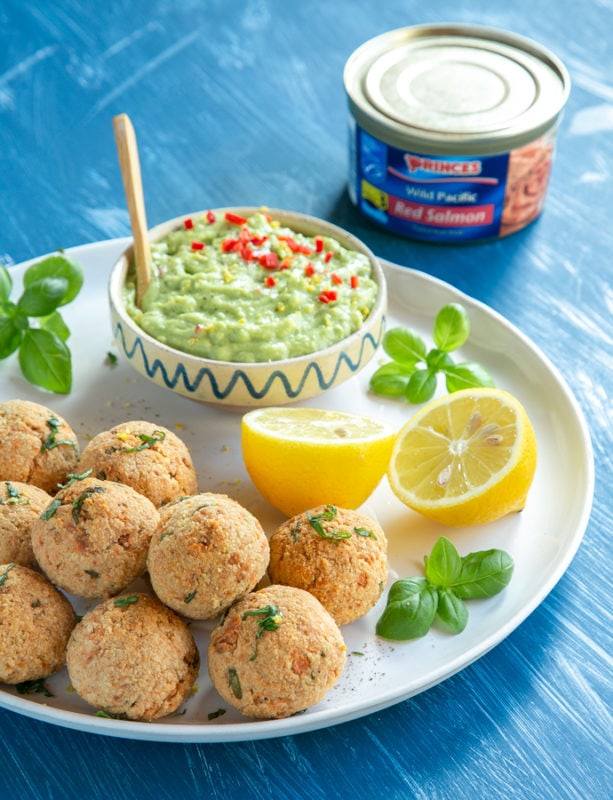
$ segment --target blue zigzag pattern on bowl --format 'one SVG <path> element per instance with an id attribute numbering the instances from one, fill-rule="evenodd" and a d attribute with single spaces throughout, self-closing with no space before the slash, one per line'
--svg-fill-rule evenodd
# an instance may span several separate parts
<path id="1" fill-rule="evenodd" d="M 222 388 L 209 368 L 201 368 L 192 382 L 182 364 L 176 368 L 173 376 L 169 376 L 162 362 L 156 358 L 150 363 L 140 337 L 136 337 L 132 348 L 128 348 L 121 322 L 116 322 L 115 337 L 120 337 L 123 350 L 129 359 L 133 359 L 138 352 L 141 356 L 146 373 L 153 380 L 159 372 L 166 387 L 173 390 L 180 381 L 188 392 L 193 393 L 197 391 L 204 378 L 208 378 L 211 390 L 216 399 L 223 400 L 231 394 L 238 381 L 242 380 L 250 396 L 255 399 L 261 399 L 267 394 L 274 380 L 281 380 L 288 398 L 294 399 L 299 396 L 311 371 L 316 373 L 319 386 L 323 392 L 333 385 L 343 362 L 348 366 L 351 372 L 355 372 L 359 369 L 367 342 L 371 345 L 374 353 L 380 342 L 385 326 L 382 318 L 377 340 L 369 332 L 363 337 L 358 358 L 354 363 L 345 352 L 341 352 L 332 376 L 326 381 L 317 362 L 313 361 L 306 366 L 299 384 L 294 388 L 284 373 L 278 369 L 273 371 L 260 391 L 258 391 L 243 370 L 236 370 L 226 387 Z"/>

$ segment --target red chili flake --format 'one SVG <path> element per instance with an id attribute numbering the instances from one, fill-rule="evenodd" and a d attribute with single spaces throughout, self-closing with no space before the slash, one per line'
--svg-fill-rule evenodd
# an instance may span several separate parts
<path id="1" fill-rule="evenodd" d="M 232 239 L 230 238 L 222 240 L 221 244 L 221 248 L 222 252 L 234 252 L 237 248 L 239 244 L 239 239 Z"/>
<path id="2" fill-rule="evenodd" d="M 322 238 L 320 237 L 315 237 L 314 242 L 315 240 L 315 249 L 317 253 L 319 253 L 323 252 L 324 246 L 324 242 Z"/>
<path id="3" fill-rule="evenodd" d="M 276 286 L 276 282 L 273 276 L 267 276 L 264 282 L 265 286 L 270 287 Z"/>
<path id="4" fill-rule="evenodd" d="M 200 333 L 203 328 L 203 326 L 199 323 L 195 325 L 194 329 L 194 333 L 198 334 L 199 333 Z"/>
<path id="5" fill-rule="evenodd" d="M 318 300 L 324 304 L 328 304 L 337 300 L 337 292 L 334 290 L 325 290 L 319 295 Z"/>
<path id="6" fill-rule="evenodd" d="M 343 281 L 342 277 L 336 273 L 332 273 L 331 275 L 331 279 L 333 283 L 337 285 L 342 285 Z"/>
<path id="7" fill-rule="evenodd" d="M 334 255 L 332 251 L 327 251 L 324 257 L 324 259 L 325 263 L 329 263 L 333 256 Z"/>
<path id="8" fill-rule="evenodd" d="M 312 277 L 315 273 L 315 269 L 313 265 L 309 262 L 306 266 L 304 272 L 304 274 L 308 277 Z"/>
<path id="9" fill-rule="evenodd" d="M 194 251 L 200 251 L 204 249 L 205 245 L 203 242 L 196 241 L 192 241 L 191 244 L 191 249 Z"/>
<path id="10" fill-rule="evenodd" d="M 265 268 L 273 270 L 279 268 L 279 259 L 276 253 L 273 252 L 260 255 L 258 259 L 260 265 Z"/>
<path id="11" fill-rule="evenodd" d="M 206 212 L 206 219 L 209 224 L 213 224 L 216 220 L 216 217 L 214 213 L 210 210 Z"/>
<path id="12" fill-rule="evenodd" d="M 192 218 L 188 218 L 184 220 L 184 228 L 187 229 L 193 229 L 194 225 Z"/>
<path id="13" fill-rule="evenodd" d="M 294 257 L 284 257 L 281 262 L 279 269 L 281 270 L 285 270 L 290 269 L 293 258 Z"/>
<path id="14" fill-rule="evenodd" d="M 225 218 L 227 222 L 238 225 L 243 225 L 247 223 L 247 219 L 241 216 L 235 214 L 231 212 L 225 212 Z"/>
<path id="15" fill-rule="evenodd" d="M 351 276 L 350 281 L 350 285 L 352 289 L 357 289 L 359 284 L 359 279 L 358 275 L 353 275 Z"/>

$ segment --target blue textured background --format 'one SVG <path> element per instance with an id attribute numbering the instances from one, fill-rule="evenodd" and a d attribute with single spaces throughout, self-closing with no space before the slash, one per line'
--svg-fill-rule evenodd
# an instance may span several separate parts
<path id="1" fill-rule="evenodd" d="M 0 0 L 0 260 L 9 265 L 52 250 L 130 234 L 111 124 L 113 114 L 128 112 L 137 130 L 150 225 L 186 210 L 236 204 L 290 208 L 330 219 L 364 239 L 378 255 L 441 277 L 500 311 L 543 349 L 570 383 L 590 423 L 597 468 L 596 499 L 585 539 L 569 570 L 542 605 L 509 638 L 465 671 L 411 700 L 353 723 L 285 739 L 226 745 L 173 745 L 119 740 L 62 729 L 0 710 L 0 798 L 156 798 L 373 798 L 429 800 L 516 798 L 523 800 L 607 800 L 611 795 L 611 570 L 613 227 L 613 7 L 610 0 L 515 0 L 506 3 L 397 0 L 337 0 L 333 2 L 264 0 L 53 2 L 43 0 Z M 405 240 L 374 228 L 354 211 L 347 197 L 346 103 L 342 82 L 343 65 L 355 47 L 372 36 L 403 25 L 442 21 L 477 22 L 530 36 L 556 52 L 570 70 L 573 86 L 561 128 L 546 211 L 537 223 L 506 240 L 467 247 L 439 247 Z"/>

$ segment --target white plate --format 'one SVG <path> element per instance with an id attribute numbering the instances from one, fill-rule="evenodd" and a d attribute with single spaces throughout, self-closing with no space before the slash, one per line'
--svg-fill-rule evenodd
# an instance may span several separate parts
<path id="1" fill-rule="evenodd" d="M 593 495 L 593 459 L 588 431 L 580 408 L 559 373 L 533 343 L 495 312 L 440 281 L 410 269 L 384 263 L 389 284 L 389 325 L 411 326 L 430 342 L 432 322 L 438 309 L 447 302 L 460 301 L 469 311 L 472 324 L 470 339 L 458 356 L 483 362 L 499 385 L 520 397 L 534 423 L 539 447 L 539 463 L 525 511 L 481 528 L 447 529 L 411 513 L 393 496 L 385 478 L 363 509 L 377 518 L 389 536 L 390 579 L 423 574 L 423 557 L 441 534 L 452 539 L 461 553 L 498 546 L 512 553 L 516 568 L 509 587 L 495 598 L 469 603 L 470 618 L 466 630 L 457 637 L 433 630 L 422 639 L 397 645 L 375 637 L 374 626 L 385 604 L 385 596 L 365 618 L 342 629 L 349 653 L 347 667 L 340 681 L 322 702 L 301 714 L 284 720 L 252 721 L 231 710 L 209 721 L 208 715 L 225 706 L 211 685 L 204 664 L 196 690 L 179 714 L 151 724 L 101 718 L 71 691 L 65 669 L 46 681 L 54 696 L 21 695 L 5 684 L 0 689 L 0 705 L 27 716 L 75 729 L 135 739 L 182 742 L 221 742 L 267 738 L 314 730 L 363 716 L 413 696 L 457 673 L 509 635 L 542 601 L 566 570 L 580 543 L 588 521 Z M 240 454 L 240 414 L 202 406 L 150 383 L 121 362 L 114 368 L 105 363 L 108 351 L 113 351 L 106 288 L 110 268 L 128 241 L 124 239 L 77 247 L 67 252 L 86 268 L 86 281 L 78 301 L 63 309 L 72 334 L 74 389 L 66 398 L 38 391 L 21 378 L 15 355 L 0 364 L 0 400 L 15 398 L 35 400 L 57 411 L 72 425 L 83 445 L 93 434 L 129 419 L 148 419 L 174 429 L 191 448 L 202 491 L 228 492 L 255 514 L 270 534 L 283 518 L 263 501 L 247 476 Z M 378 363 L 376 356 L 364 372 L 310 404 L 356 411 L 388 419 L 398 427 L 411 413 L 413 408 L 398 401 L 378 398 L 368 394 L 368 380 Z M 192 626 L 202 653 L 206 652 L 210 624 L 200 623 Z M 27 263 L 11 270 L 17 285 Z"/>

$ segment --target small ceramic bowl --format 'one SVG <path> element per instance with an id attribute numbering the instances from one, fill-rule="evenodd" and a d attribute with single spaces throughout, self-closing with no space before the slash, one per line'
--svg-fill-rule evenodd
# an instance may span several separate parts
<path id="1" fill-rule="evenodd" d="M 109 284 L 109 296 L 114 338 L 118 347 L 133 368 L 154 383 L 197 401 L 214 405 L 244 407 L 279 405 L 311 398 L 341 383 L 359 372 L 372 358 L 383 336 L 386 310 L 386 285 L 381 266 L 371 251 L 359 240 L 344 230 L 328 222 L 302 214 L 267 208 L 268 213 L 283 225 L 310 236 L 319 235 L 332 237 L 345 247 L 365 254 L 370 260 L 373 275 L 380 287 L 376 304 L 360 329 L 338 343 L 308 355 L 276 361 L 249 363 L 212 360 L 188 354 L 161 343 L 142 330 L 127 313 L 121 297 L 132 255 L 132 246 L 123 253 L 112 269 Z M 203 215 L 205 211 L 183 215 L 151 229 L 149 239 L 153 241 L 182 226 L 185 218 Z M 262 209 L 233 207 L 214 210 L 222 214 L 229 212 L 246 217 Z"/>

